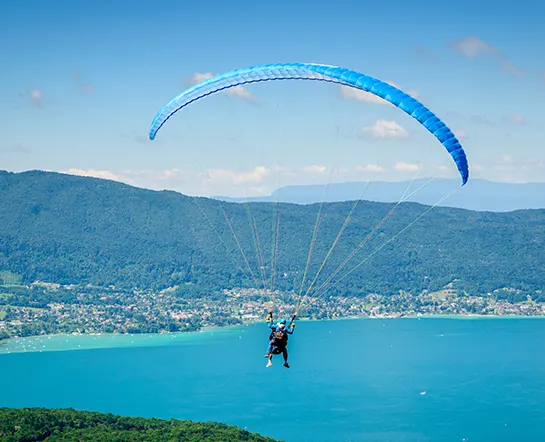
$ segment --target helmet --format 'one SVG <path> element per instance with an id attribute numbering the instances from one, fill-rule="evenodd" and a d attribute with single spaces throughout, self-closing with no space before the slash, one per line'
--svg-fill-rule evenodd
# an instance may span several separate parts
<path id="1" fill-rule="evenodd" d="M 282 318 L 279 322 L 280 324 L 284 324 L 285 325 L 287 321 L 285 320 L 287 319 Z"/>

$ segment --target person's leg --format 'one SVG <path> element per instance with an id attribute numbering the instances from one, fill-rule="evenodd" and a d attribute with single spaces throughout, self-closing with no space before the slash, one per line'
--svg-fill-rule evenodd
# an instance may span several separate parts
<path id="1" fill-rule="evenodd" d="M 282 352 L 284 360 L 284 367 L 289 368 L 290 368 L 288 362 L 288 352 L 286 346 L 282 351 Z"/>
<path id="2" fill-rule="evenodd" d="M 271 354 L 273 350 L 273 344 L 274 340 L 270 340 L 266 353 L 265 357 L 268 358 Z"/>

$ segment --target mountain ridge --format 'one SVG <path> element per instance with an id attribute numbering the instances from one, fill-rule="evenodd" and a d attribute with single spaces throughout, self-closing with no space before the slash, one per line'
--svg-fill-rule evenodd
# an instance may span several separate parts
<path id="1" fill-rule="evenodd" d="M 125 287 L 163 288 L 186 283 L 210 291 L 233 287 L 270 286 L 273 274 L 277 274 L 276 287 L 280 290 L 297 290 L 306 265 L 320 204 L 311 205 L 256 203 L 246 205 L 186 196 L 172 191 L 154 191 L 107 180 L 48 172 L 33 171 L 20 173 L 0 172 L 0 271 L 10 271 L 28 281 L 39 280 L 64 283 L 84 283 Z M 364 240 L 364 244 L 331 284 L 358 263 L 366 262 L 334 288 L 331 294 L 394 293 L 403 290 L 415 292 L 442 287 L 456 279 L 459 289 L 474 293 L 484 293 L 505 287 L 532 293 L 545 287 L 545 270 L 541 252 L 545 249 L 545 210 L 535 209 L 502 213 L 469 211 L 464 209 L 437 207 L 419 219 L 428 206 L 413 202 L 400 204 L 361 201 L 357 205 L 337 245 L 316 282 L 318 288 Z M 355 202 L 333 202 L 323 204 L 318 234 L 307 273 L 314 278 Z M 280 216 L 276 269 L 274 264 L 275 210 Z M 259 249 L 253 226 L 258 226 Z M 244 250 L 247 266 L 239 249 Z M 412 222 L 410 229 L 398 234 Z"/>
<path id="2" fill-rule="evenodd" d="M 380 181 L 371 182 L 363 195 L 367 182 L 350 181 L 325 185 L 293 185 L 280 187 L 267 196 L 244 198 L 236 198 L 224 196 L 213 196 L 224 201 L 241 203 L 248 202 L 288 202 L 298 204 L 307 204 L 319 202 L 336 202 L 360 199 L 377 202 L 397 202 L 406 190 L 410 193 L 422 186 L 422 188 L 406 201 L 430 205 L 436 204 L 441 198 L 454 191 L 445 201 L 438 204 L 442 207 L 453 207 L 478 211 L 504 212 L 528 209 L 540 209 L 545 208 L 545 183 L 536 182 L 528 183 L 508 183 L 477 179 L 470 180 L 465 186 L 461 188 L 459 181 L 452 179 L 434 179 L 426 185 L 429 180 L 425 178 L 413 181 L 390 182 Z M 324 191 L 327 187 L 326 196 L 324 200 Z"/>

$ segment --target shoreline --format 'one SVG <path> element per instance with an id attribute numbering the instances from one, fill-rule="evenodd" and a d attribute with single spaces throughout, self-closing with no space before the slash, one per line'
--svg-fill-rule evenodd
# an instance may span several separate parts
<path id="1" fill-rule="evenodd" d="M 58 351 L 68 351 L 121 348 L 166 345 L 185 339 L 189 339 L 199 336 L 211 335 L 215 333 L 222 333 L 233 332 L 266 321 L 254 319 L 238 325 L 214 326 L 206 326 L 196 331 L 178 332 L 144 333 L 140 334 L 130 333 L 81 333 L 77 332 L 46 335 L 40 335 L 12 338 L 0 341 L 0 354 L 28 353 Z M 476 320 L 545 319 L 545 315 L 524 316 L 520 315 L 421 315 L 393 316 L 353 316 L 324 319 L 309 319 L 303 318 L 297 320 L 303 322 L 319 322 L 361 320 L 402 320 L 406 319 L 413 320 L 439 319 L 460 320 Z M 53 340 L 53 344 L 62 345 L 78 337 L 86 341 L 76 347 L 68 345 L 67 348 L 58 347 L 49 349 L 42 343 Z M 96 341 L 101 339 L 102 343 L 94 346 L 88 344 Z M 41 348 L 37 347 L 41 343 Z"/>
<path id="2" fill-rule="evenodd" d="M 196 331 L 178 332 L 172 333 L 168 332 L 154 333 L 78 333 L 80 332 L 36 335 L 32 336 L 12 338 L 0 341 L 0 354 L 25 353 L 57 351 L 70 351 L 133 347 L 154 346 L 161 341 L 162 345 L 167 345 L 181 340 L 195 338 L 199 336 L 212 335 L 215 333 L 224 333 L 231 332 L 242 326 L 234 326 L 230 325 L 228 326 L 208 326 Z M 48 348 L 43 344 L 48 341 L 59 346 L 79 338 L 84 341 L 83 345 L 76 342 L 77 347 L 68 345 L 67 348 L 58 347 L 54 348 Z M 97 345 L 88 345 L 94 341 Z M 115 340 L 115 345 L 106 345 L 113 343 Z"/>

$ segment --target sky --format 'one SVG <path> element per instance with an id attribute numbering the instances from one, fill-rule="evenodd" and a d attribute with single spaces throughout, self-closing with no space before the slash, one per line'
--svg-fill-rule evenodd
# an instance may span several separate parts
<path id="1" fill-rule="evenodd" d="M 545 147 L 542 136 L 545 113 L 545 6 L 541 0 L 464 0 L 453 2 L 389 0 L 371 4 L 360 1 L 315 2 L 295 1 L 256 2 L 251 0 L 194 2 L 106 1 L 19 0 L 0 4 L 0 122 L 0 169 L 18 172 L 37 169 L 112 179 L 141 187 L 176 190 L 191 195 L 262 196 L 283 185 L 370 180 L 393 181 L 436 176 L 457 178 L 456 166 L 439 142 L 410 116 L 372 95 L 322 82 L 287 81 L 255 84 L 228 90 L 195 102 L 170 119 L 153 142 L 148 139 L 149 124 L 161 107 L 192 84 L 231 69 L 266 63 L 309 62 L 343 66 L 389 82 L 421 100 L 457 134 L 469 158 L 471 177 L 508 182 L 545 182 Z"/>

